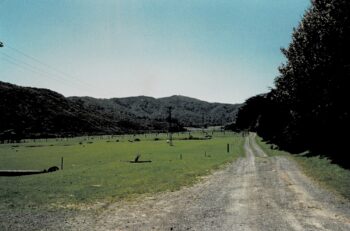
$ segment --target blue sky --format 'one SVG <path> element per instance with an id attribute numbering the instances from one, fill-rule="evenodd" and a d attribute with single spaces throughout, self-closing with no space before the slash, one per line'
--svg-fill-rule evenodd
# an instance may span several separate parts
<path id="1" fill-rule="evenodd" d="M 309 0 L 219 0 L 169 1 L 151 0 L 147 1 L 121 0 L 117 1 L 77 0 L 62 1 L 52 0 L 0 0 L 0 40 L 5 44 L 0 50 L 0 80 L 20 85 L 49 88 L 67 96 L 78 95 L 86 95 L 102 98 L 142 95 L 161 97 L 177 94 L 189 96 L 213 102 L 239 103 L 254 95 L 268 91 L 278 73 L 277 68 L 284 60 L 279 48 L 288 46 L 293 28 L 297 26 L 309 4 Z"/>

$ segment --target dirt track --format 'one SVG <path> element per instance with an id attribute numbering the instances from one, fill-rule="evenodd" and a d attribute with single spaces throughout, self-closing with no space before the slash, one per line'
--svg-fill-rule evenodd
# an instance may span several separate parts
<path id="1" fill-rule="evenodd" d="M 350 230 L 350 209 L 349 202 L 335 196 L 318 186 L 304 175 L 293 161 L 283 157 L 268 157 L 255 142 L 254 133 L 246 138 L 245 147 L 246 157 L 240 159 L 223 170 L 218 171 L 197 185 L 174 192 L 164 193 L 133 202 L 125 202 L 113 204 L 104 209 L 102 213 L 97 216 L 89 217 L 84 216 L 76 218 L 71 221 L 75 229 L 80 230 L 319 230 Z"/>

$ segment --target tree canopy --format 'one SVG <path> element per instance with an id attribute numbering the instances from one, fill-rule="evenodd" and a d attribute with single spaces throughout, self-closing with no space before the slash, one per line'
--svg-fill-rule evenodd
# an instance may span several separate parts
<path id="1" fill-rule="evenodd" d="M 350 1 L 342 0 L 314 0 L 302 19 L 298 27 L 294 29 L 290 45 L 286 48 L 281 49 L 287 61 L 279 67 L 280 74 L 275 80 L 275 86 L 270 92 L 263 96 L 256 96 L 248 100 L 239 112 L 235 127 L 237 129 L 249 129 L 254 130 L 265 139 L 276 144 L 280 147 L 288 150 L 298 152 L 307 150 L 329 156 L 335 160 L 342 159 L 346 149 L 345 133 L 349 127 L 349 107 L 347 103 L 349 96 L 350 59 Z"/>

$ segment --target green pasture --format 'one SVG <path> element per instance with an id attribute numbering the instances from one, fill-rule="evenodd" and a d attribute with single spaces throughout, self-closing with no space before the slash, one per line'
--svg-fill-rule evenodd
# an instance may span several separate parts
<path id="1" fill-rule="evenodd" d="M 0 176 L 0 208 L 4 209 L 9 208 L 19 209 L 51 207 L 87 203 L 94 203 L 98 201 L 113 201 L 125 198 L 132 198 L 136 195 L 171 190 L 178 190 L 180 187 L 193 184 L 201 176 L 207 174 L 212 170 L 243 155 L 243 139 L 240 134 L 219 132 L 209 133 L 213 139 L 203 139 L 205 134 L 201 132 L 192 133 L 189 140 L 189 133 L 173 134 L 174 145 L 170 146 L 167 142 L 167 134 L 158 134 L 92 137 L 82 137 L 66 139 L 28 140 L 24 143 L 16 144 L 0 144 L 0 170 L 11 169 L 46 169 L 52 166 L 60 167 L 61 157 L 64 157 L 64 169 L 56 172 L 43 174 L 11 177 Z M 142 155 L 140 160 L 151 160 L 151 163 L 128 163 L 138 154 Z M 227 144 L 230 144 L 230 152 L 227 154 Z"/>

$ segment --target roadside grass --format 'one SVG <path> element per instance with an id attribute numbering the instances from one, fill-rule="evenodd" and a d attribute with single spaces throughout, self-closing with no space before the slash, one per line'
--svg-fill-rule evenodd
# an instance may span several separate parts
<path id="1" fill-rule="evenodd" d="M 302 168 L 304 173 L 310 177 L 315 180 L 323 186 L 337 193 L 350 200 L 350 170 L 345 169 L 335 164 L 332 164 L 330 160 L 326 158 L 319 156 L 314 156 L 310 157 L 305 155 L 308 153 L 295 154 L 291 154 L 285 151 L 275 150 L 271 149 L 269 144 L 267 144 L 263 141 L 261 137 L 257 137 L 256 140 L 258 144 L 269 156 L 283 155 L 296 161 Z"/>
<path id="2" fill-rule="evenodd" d="M 64 170 L 43 174 L 12 177 L 0 177 L 0 209 L 15 209 L 56 208 L 72 205 L 87 204 L 99 202 L 110 202 L 122 199 L 131 199 L 140 194 L 164 191 L 173 191 L 195 183 L 201 176 L 209 174 L 211 170 L 216 169 L 226 163 L 234 161 L 238 157 L 244 155 L 243 146 L 244 139 L 239 135 L 232 133 L 222 133 L 216 132 L 210 140 L 178 140 L 189 136 L 187 133 L 174 135 L 174 147 L 166 143 L 166 134 L 133 135 L 108 137 L 83 137 L 61 140 L 52 139 L 18 144 L 0 144 L 0 169 L 46 169 L 52 166 L 60 166 L 61 157 L 64 157 Z M 151 163 L 129 163 L 137 154 L 141 154 L 140 160 L 151 160 Z M 204 133 L 199 132 L 190 134 L 195 137 L 204 137 Z M 226 151 L 227 144 L 231 144 L 230 153 Z M 162 139 L 155 142 L 155 138 Z M 135 138 L 141 141 L 134 142 Z"/>

